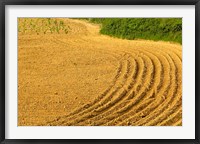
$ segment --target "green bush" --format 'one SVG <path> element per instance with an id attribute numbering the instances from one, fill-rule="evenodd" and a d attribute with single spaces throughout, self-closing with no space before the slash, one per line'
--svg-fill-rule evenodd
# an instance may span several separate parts
<path id="1" fill-rule="evenodd" d="M 143 39 L 156 40 L 171 41 L 175 42 L 182 43 L 182 19 L 180 18 L 90 18 L 89 21 L 95 23 L 102 24 L 101 28 L 100 33 L 116 37 L 127 39 Z"/>

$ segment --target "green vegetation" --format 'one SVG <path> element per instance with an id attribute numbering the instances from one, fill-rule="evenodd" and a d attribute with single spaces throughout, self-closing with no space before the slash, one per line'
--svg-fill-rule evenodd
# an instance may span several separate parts
<path id="1" fill-rule="evenodd" d="M 54 33 L 63 33 L 67 34 L 69 29 L 70 29 L 68 25 L 67 27 L 62 20 L 51 18 L 19 18 L 18 21 L 18 32 L 25 34 L 27 33 L 36 34 L 44 34 L 49 33 L 53 34 Z"/>
<path id="2" fill-rule="evenodd" d="M 95 23 L 102 24 L 101 28 L 100 33 L 116 37 L 127 39 L 143 39 L 154 40 L 159 41 L 157 40 L 170 41 L 181 43 L 182 43 L 182 19 L 180 18 L 90 18 L 86 20 L 88 20 L 91 22 Z"/>

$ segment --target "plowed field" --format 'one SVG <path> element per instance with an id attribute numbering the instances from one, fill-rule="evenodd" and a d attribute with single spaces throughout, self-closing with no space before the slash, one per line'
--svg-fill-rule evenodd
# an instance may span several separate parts
<path id="1" fill-rule="evenodd" d="M 71 28 L 67 34 L 33 34 L 29 33 L 25 34 L 19 33 L 18 36 L 18 125 L 70 126 L 173 126 L 182 125 L 182 49 L 181 45 L 167 42 L 142 40 L 124 40 L 99 34 L 100 26 L 85 21 L 72 19 L 61 19 Z"/>

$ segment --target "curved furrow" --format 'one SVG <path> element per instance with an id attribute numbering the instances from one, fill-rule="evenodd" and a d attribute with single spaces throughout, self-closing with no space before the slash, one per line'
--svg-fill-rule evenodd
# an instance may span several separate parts
<path id="1" fill-rule="evenodd" d="M 170 55 L 169 55 L 171 59 L 176 66 L 177 70 L 175 74 L 176 78 L 176 81 L 177 91 L 175 95 L 177 96 L 173 96 L 170 100 L 170 101 L 166 107 L 168 107 L 162 110 L 164 110 L 157 118 L 153 120 L 154 122 L 150 125 L 154 125 L 157 119 L 159 119 L 159 121 L 161 121 L 166 118 L 168 118 L 166 117 L 176 111 L 180 106 L 181 108 L 182 102 L 182 69 L 180 69 L 180 68 L 182 64 L 181 60 L 175 54 L 170 52 L 174 59 L 174 61 Z"/>
<path id="2" fill-rule="evenodd" d="M 145 76 L 144 82 L 143 80 L 142 83 L 145 86 L 142 86 L 140 90 L 134 93 L 135 96 L 128 99 L 122 103 L 119 107 L 115 108 L 116 109 L 111 116 L 106 116 L 102 122 L 99 124 L 109 125 L 113 125 L 113 122 L 117 123 L 116 122 L 116 120 L 120 120 L 127 112 L 134 108 L 136 109 L 138 105 L 138 104 L 142 102 L 141 100 L 145 98 L 146 96 L 146 92 L 152 89 L 153 80 L 152 82 L 154 75 L 154 66 L 152 62 L 152 60 L 149 66 L 148 65 L 149 69 L 148 72 Z M 144 104 L 140 104 L 142 105 L 146 105 L 151 102 L 152 102 L 152 99 L 150 99 L 146 101 L 145 100 Z M 148 96 L 153 98 L 154 93 L 152 93 Z M 147 60 L 147 57 L 146 58 Z"/>
<path id="3" fill-rule="evenodd" d="M 160 78 L 163 78 L 163 80 L 159 82 L 159 90 L 155 93 L 155 97 L 154 101 L 145 107 L 141 107 L 143 108 L 142 110 L 139 106 L 137 110 L 133 110 L 126 114 L 125 116 L 121 117 L 121 121 L 118 121 L 120 122 L 116 124 L 119 125 L 126 125 L 128 122 L 131 125 L 136 125 L 135 123 L 139 120 L 148 116 L 151 111 L 158 105 L 160 101 L 164 101 L 164 98 L 168 92 L 168 88 L 170 87 L 170 78 L 168 76 L 170 72 L 170 65 L 167 60 L 166 58 L 161 55 L 158 54 L 157 57 L 161 64 L 162 64 L 162 68 L 163 70 L 160 76 Z M 155 87 L 154 90 L 156 89 Z M 159 102 L 158 100 L 159 98 Z M 160 85 L 161 84 L 163 85 Z"/>
<path id="4" fill-rule="evenodd" d="M 132 64 L 131 65 L 127 67 L 128 71 L 127 75 L 125 75 L 126 79 L 127 79 L 125 84 L 124 85 L 123 90 L 122 88 L 121 93 L 120 91 L 118 95 L 117 93 L 115 97 L 112 98 L 114 99 L 110 99 L 110 101 L 104 105 L 101 106 L 94 110 L 94 112 L 102 112 L 106 109 L 108 109 L 114 105 L 118 102 L 122 100 L 123 100 L 124 96 L 126 96 L 128 92 L 128 91 L 132 86 L 133 88 L 134 83 L 134 79 L 132 79 L 136 76 L 136 72 L 137 68 L 135 60 L 131 61 L 134 63 Z M 130 76 L 128 75 L 130 72 Z"/>
<path id="5" fill-rule="evenodd" d="M 105 120 L 98 124 L 101 125 L 99 124 L 106 126 L 119 126 L 119 122 L 120 124 L 123 120 L 123 123 L 125 118 L 126 119 L 130 116 L 129 114 L 135 115 L 139 111 L 142 109 L 143 109 L 153 102 L 155 100 L 152 98 L 150 98 L 144 101 L 139 102 L 139 104 L 136 104 L 134 108 L 135 109 L 131 109 L 125 113 L 121 114 L 118 113 L 114 115 L 112 115 Z M 128 126 L 133 124 L 128 121 L 126 121 L 126 122 L 122 124 L 125 126 Z M 152 96 L 152 94 L 149 95 Z"/>
<path id="6" fill-rule="evenodd" d="M 109 117 L 110 115 L 113 119 L 114 117 L 113 113 L 118 110 L 124 106 L 126 105 L 123 105 L 131 100 L 134 96 L 136 92 L 138 85 L 136 85 L 136 84 L 140 84 L 136 81 L 140 81 L 143 76 L 147 72 L 143 71 L 143 75 L 139 75 L 142 77 L 136 77 L 138 78 L 134 81 L 133 77 L 130 77 L 130 83 L 136 83 L 135 85 L 131 85 L 125 86 L 128 87 L 126 96 L 124 96 L 122 100 L 121 98 L 119 102 L 119 99 L 117 99 L 121 97 L 117 97 L 116 100 L 111 101 L 111 104 L 114 104 L 109 106 L 105 105 L 102 107 L 104 108 L 103 111 L 99 111 L 102 113 L 100 113 L 96 116 L 92 117 L 94 118 L 89 119 L 84 123 L 80 123 L 77 125 L 100 125 L 103 121 L 107 121 L 104 119 L 107 117 L 111 118 Z M 150 59 L 145 59 L 148 61 L 144 62 L 148 65 L 146 67 L 150 68 L 148 69 L 153 69 L 152 67 L 152 63 Z M 93 122 L 95 123 L 90 123 Z M 133 69 L 132 71 L 134 71 Z M 142 85 L 142 82 L 141 83 Z M 110 107 L 111 106 L 113 107 Z"/>
<path id="7" fill-rule="evenodd" d="M 182 62 L 182 47 L 176 47 L 178 46 L 172 47 L 174 46 L 170 47 L 170 46 L 166 48 L 158 47 L 157 50 L 160 50 L 158 51 L 169 53 L 169 52 L 175 54 L 176 54 L 176 55 Z"/>
<path id="8" fill-rule="evenodd" d="M 163 42 L 156 42 L 145 40 L 122 40 L 99 34 L 99 27 L 82 21 L 68 19 L 63 21 L 71 27 L 67 34 L 55 35 L 50 35 L 40 36 L 34 35 L 20 36 L 20 53 L 21 55 L 19 63 L 22 68 L 20 78 L 28 80 L 30 79 L 23 73 L 29 73 L 29 69 L 26 68 L 23 60 L 27 60 L 27 64 L 31 64 L 33 69 L 32 75 L 35 79 L 31 79 L 29 83 L 23 82 L 19 90 L 22 93 L 28 91 L 25 96 L 30 96 L 29 100 L 21 94 L 20 100 L 25 104 L 28 102 L 32 106 L 20 106 L 20 115 L 31 111 L 31 119 L 27 115 L 19 121 L 22 124 L 33 124 L 42 123 L 43 126 L 59 125 L 74 126 L 130 126 L 182 126 L 182 45 Z M 49 75 L 49 79 L 46 78 L 38 85 L 44 75 Z M 111 70 L 108 63 L 110 62 L 115 69 Z M 82 95 L 84 93 L 79 103 L 77 95 Z M 38 62 L 45 66 L 38 67 Z M 22 90 L 25 84 L 27 86 L 26 90 Z M 69 82 L 73 87 L 64 84 Z M 33 51 L 35 48 L 43 51 Z M 104 85 L 105 81 L 112 83 Z M 90 95 L 85 98 L 87 91 Z M 54 58 L 49 60 L 49 56 Z M 84 67 L 85 63 L 89 67 Z M 81 79 L 80 83 L 75 83 Z M 33 99 L 38 101 L 33 103 Z M 38 94 L 40 97 L 35 99 Z M 103 74 L 102 78 L 98 77 Z M 49 40 L 48 44 L 45 40 Z M 65 56 L 69 53 L 69 57 Z M 104 75 L 107 70 L 109 72 Z M 33 89 L 38 90 L 33 92 Z M 98 92 L 102 89 L 101 93 Z M 97 87 L 104 86 L 101 88 Z"/>
<path id="9" fill-rule="evenodd" d="M 168 53 L 169 52 L 173 52 L 175 55 L 176 53 L 176 55 L 182 62 L 182 49 L 173 48 L 173 46 L 171 49 L 171 47 L 167 49 L 159 48 L 157 48 L 161 51 L 166 51 Z"/>
<path id="10" fill-rule="evenodd" d="M 174 50 L 174 52 L 176 55 L 180 60 L 181 62 L 182 60 L 182 52 L 175 52 Z M 173 50 L 172 49 L 172 51 L 173 51 Z"/>
<path id="11" fill-rule="evenodd" d="M 119 97 L 112 99 L 107 104 L 100 107 L 94 110 L 97 112 L 100 112 L 104 110 L 104 107 L 111 105 L 113 104 L 111 103 L 115 102 L 113 101 L 118 102 L 118 100 L 121 100 L 121 94 L 123 95 L 127 94 L 129 89 L 133 87 L 135 80 L 135 79 L 137 75 L 137 71 L 138 67 L 137 69 L 138 65 L 137 62 L 133 59 L 130 66 L 129 65 L 128 70 L 130 74 L 130 75 L 129 77 L 127 72 L 126 79 L 127 77 L 126 83 L 125 83 L 123 88 L 125 88 L 122 90 L 127 92 L 122 92 L 119 96 Z"/>
<path id="12" fill-rule="evenodd" d="M 182 126 L 182 119 L 179 119 L 178 121 L 173 124 L 173 126 Z"/>
<path id="13" fill-rule="evenodd" d="M 119 62 L 118 70 L 117 70 L 114 80 L 113 79 L 113 84 L 109 87 L 98 97 L 92 102 L 88 104 L 86 104 L 80 108 L 75 109 L 74 111 L 67 115 L 60 117 L 59 117 L 52 121 L 47 122 L 46 124 L 50 125 L 54 125 L 53 124 L 58 122 L 59 121 L 65 120 L 66 117 L 69 117 L 84 111 L 91 107 L 92 106 L 97 103 L 102 99 L 103 99 L 103 97 L 107 95 L 112 88 L 116 85 L 116 83 L 120 77 L 123 77 L 123 73 L 121 72 L 122 70 L 125 66 L 124 64 L 123 66 L 123 62 L 125 61 L 123 57 L 122 57 Z"/>
<path id="14" fill-rule="evenodd" d="M 101 99 L 95 101 L 95 103 L 88 108 L 81 112 L 74 115 L 70 115 L 69 117 L 62 118 L 64 119 L 55 123 L 58 124 L 65 124 L 65 122 L 68 122 L 67 126 L 70 123 L 74 123 L 76 121 L 83 120 L 82 116 L 83 117 L 90 117 L 92 116 L 90 112 L 102 105 L 103 105 L 108 102 L 109 102 L 109 100 L 113 98 L 122 88 L 123 90 L 123 85 L 126 81 L 127 73 L 127 67 L 129 67 L 130 63 L 127 59 L 128 55 L 126 54 L 125 53 L 124 59 L 125 59 L 122 64 L 122 68 L 120 72 L 120 74 L 114 86 L 103 96 L 101 96 Z"/>
<path id="15" fill-rule="evenodd" d="M 126 93 L 130 91 L 122 90 L 121 91 L 121 95 L 120 93 L 121 97 L 120 96 L 118 97 L 113 101 L 111 100 L 107 105 L 103 105 L 94 111 L 96 112 L 100 112 L 104 111 L 104 109 L 108 108 L 106 107 L 111 107 L 116 103 L 114 102 L 119 102 L 117 101 L 121 100 L 122 97 L 126 97 L 124 96 L 128 94 Z M 90 117 L 94 117 L 93 116 L 95 117 L 97 115 L 93 115 Z M 97 116 L 104 117 L 100 115 L 99 115 Z M 124 76 L 127 77 L 127 75 Z M 148 103 L 147 101 L 146 103 Z M 144 105 L 146 105 L 145 103 Z"/>
<path id="16" fill-rule="evenodd" d="M 159 89 L 156 89 L 159 87 L 160 83 L 162 80 L 161 74 L 163 70 L 162 71 L 161 63 L 159 63 L 158 60 L 159 59 L 153 58 L 152 60 L 154 64 L 152 64 L 156 67 L 153 69 L 159 69 L 159 72 L 154 70 L 154 74 L 150 77 L 150 74 L 149 77 L 149 81 L 147 81 L 144 83 L 142 84 L 144 85 L 142 89 L 143 89 L 142 91 L 137 93 L 135 97 L 136 98 L 131 99 L 125 106 L 124 109 L 117 111 L 119 112 L 115 114 L 117 115 L 116 119 L 113 120 L 109 122 L 108 120 L 107 123 L 104 125 L 112 125 L 122 121 L 126 118 L 128 117 L 128 113 L 134 114 L 134 113 L 140 109 L 141 109 L 148 105 L 154 99 L 155 95 Z M 160 77 L 155 81 L 153 81 L 153 80 L 158 77 Z M 149 87 L 145 87 L 149 85 L 146 83 L 150 83 Z M 155 63 L 156 62 L 158 62 L 158 63 L 156 66 Z M 146 99 L 144 102 L 143 99 Z M 139 104 L 141 104 L 141 108 L 140 106 Z"/>
<path id="17" fill-rule="evenodd" d="M 172 114 L 168 116 L 169 117 L 156 125 L 158 126 L 167 126 L 172 125 L 182 118 L 182 107 L 178 107 L 177 111 Z"/>
<path id="18" fill-rule="evenodd" d="M 168 87 L 168 92 L 167 94 L 162 101 L 158 99 L 157 104 L 154 108 L 153 111 L 152 109 L 148 116 L 143 119 L 142 119 L 135 123 L 137 125 L 150 125 L 149 121 L 154 121 L 157 117 L 159 115 L 163 112 L 169 103 L 171 99 L 171 97 L 172 97 L 177 93 L 176 76 L 175 74 L 177 69 L 176 66 L 171 59 L 167 56 L 169 54 L 166 54 L 165 59 L 166 57 L 171 66 L 171 70 L 169 76 L 170 74 L 170 84 L 171 82 L 169 89 Z"/>
<path id="19" fill-rule="evenodd" d="M 151 83 L 151 86 L 145 90 L 145 93 L 138 93 L 136 96 L 138 97 L 138 101 L 140 101 L 140 103 L 133 105 L 137 100 L 133 99 L 129 101 L 129 105 L 131 110 L 129 113 L 117 113 L 116 119 L 113 120 L 109 122 L 107 121 L 108 122 L 104 125 L 114 125 L 118 122 L 120 122 L 127 118 L 128 114 L 134 115 L 136 112 L 144 108 L 153 101 L 155 97 L 155 92 L 156 94 L 159 89 L 158 88 L 162 80 L 161 74 L 163 70 L 162 69 L 161 64 L 157 58 L 156 57 L 152 57 L 151 59 L 153 63 L 154 66 L 154 73 L 152 76 L 150 83 Z M 140 97 L 141 95 L 143 96 L 142 98 Z M 157 71 L 155 71 L 155 70 L 159 70 Z M 145 89 L 145 88 L 146 87 L 142 88 Z M 145 100 L 142 99 L 146 98 L 145 99 Z M 134 109 L 132 108 L 133 106 L 134 108 Z M 130 110 L 126 111 L 128 112 Z M 154 64 L 157 63 L 156 65 Z M 139 104 L 141 105 L 138 105 Z"/>
<path id="20" fill-rule="evenodd" d="M 106 109 L 108 110 L 115 104 L 121 100 L 123 100 L 126 95 L 128 91 L 128 88 L 133 86 L 132 85 L 134 84 L 132 80 L 136 76 L 137 72 L 136 72 L 131 71 L 130 66 L 132 65 L 128 65 L 127 68 L 127 72 L 125 76 L 124 76 L 125 78 L 123 83 L 120 83 L 121 88 L 117 87 L 116 88 L 117 92 L 113 95 L 112 96 L 110 95 L 107 96 L 107 99 L 100 103 L 96 106 L 95 107 L 92 111 L 88 112 L 84 115 L 77 117 L 77 120 L 74 120 L 69 124 L 70 122 L 67 123 L 67 125 L 79 125 L 78 123 L 83 122 L 86 120 L 87 120 L 96 116 L 104 110 Z M 132 70 L 134 70 L 136 71 L 136 67 Z M 130 60 L 129 61 L 130 63 Z"/>
<path id="21" fill-rule="evenodd" d="M 180 106 L 181 108 L 182 102 L 182 69 L 179 68 L 180 65 L 181 67 L 181 62 L 179 58 L 177 58 L 177 56 L 172 54 L 174 59 L 174 61 L 173 61 L 171 56 L 169 55 L 171 63 L 174 63 L 175 67 L 176 65 L 175 77 L 173 81 L 175 84 L 173 85 L 176 85 L 176 90 L 172 96 L 167 99 L 166 100 L 165 104 L 163 104 L 161 109 L 162 113 L 160 113 L 157 117 L 152 120 L 154 121 L 150 121 L 146 124 L 149 125 L 155 125 L 160 122 L 167 118 L 168 116 L 169 115 L 175 112 Z"/>

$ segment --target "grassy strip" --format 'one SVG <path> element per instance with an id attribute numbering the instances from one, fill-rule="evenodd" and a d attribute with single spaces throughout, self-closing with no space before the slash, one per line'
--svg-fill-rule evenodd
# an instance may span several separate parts
<path id="1" fill-rule="evenodd" d="M 67 34 L 70 28 L 67 26 L 65 24 L 62 20 L 54 18 L 18 18 L 18 32 L 24 34 L 28 33 L 40 35 L 38 34 L 44 34 L 49 33 L 53 34 L 58 33 L 63 33 Z"/>
<path id="2" fill-rule="evenodd" d="M 100 32 L 100 33 L 120 38 L 127 39 L 145 39 L 159 41 L 157 40 L 177 42 L 181 44 L 182 42 L 182 19 L 180 18 L 87 18 L 90 22 L 97 23 L 102 25 Z"/>

